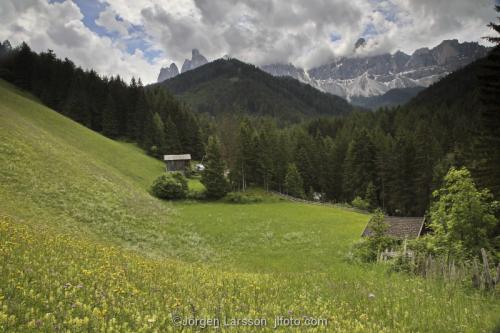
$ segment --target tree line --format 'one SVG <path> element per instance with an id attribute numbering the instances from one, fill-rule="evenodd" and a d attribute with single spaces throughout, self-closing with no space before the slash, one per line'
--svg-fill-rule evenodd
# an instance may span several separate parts
<path id="1" fill-rule="evenodd" d="M 491 188 L 497 198 L 495 182 L 499 181 L 496 175 L 500 167 L 496 160 L 490 160 L 499 154 L 492 150 L 496 128 L 490 125 L 485 129 L 484 106 L 481 102 L 481 82 L 476 78 L 469 82 L 461 77 L 477 77 L 486 64 L 492 65 L 489 58 L 471 65 L 431 87 L 429 92 L 405 106 L 388 109 L 384 108 L 374 112 L 355 112 L 347 117 L 332 117 L 317 119 L 282 128 L 273 119 L 260 117 L 246 118 L 226 116 L 219 120 L 212 130 L 220 138 L 222 152 L 230 170 L 230 179 L 235 190 L 243 190 L 253 185 L 298 196 L 312 198 L 320 193 L 324 200 L 339 202 L 351 202 L 355 199 L 363 199 L 372 208 L 380 207 L 389 214 L 408 216 L 423 215 L 429 207 L 433 191 L 441 187 L 443 178 L 451 167 L 466 167 L 471 170 L 482 187 Z M 489 144 L 485 145 L 483 139 L 486 131 Z M 490 173 L 481 172 L 486 166 L 490 167 Z M 494 118 L 491 111 L 488 119 Z"/>
<path id="2" fill-rule="evenodd" d="M 194 158 L 201 159 L 204 150 L 200 127 L 196 116 L 185 106 L 164 89 L 144 87 L 140 80 L 133 78 L 128 85 L 120 76 L 108 77 L 100 76 L 93 70 L 83 70 L 68 59 L 58 59 L 53 51 L 34 53 L 25 42 L 13 49 L 8 41 L 0 43 L 0 77 L 33 94 L 49 107 L 91 129 L 111 138 L 135 142 L 153 156 L 159 157 L 166 153 L 191 153 Z"/>
<path id="3" fill-rule="evenodd" d="M 134 79 L 128 85 L 119 77 L 101 77 L 94 71 L 85 71 L 77 67 L 68 59 L 59 60 L 51 50 L 36 54 L 24 43 L 13 49 L 7 41 L 0 46 L 0 76 L 39 97 L 46 105 L 92 129 L 107 136 L 136 142 L 150 154 L 159 157 L 165 153 L 191 153 L 194 159 L 204 159 L 204 145 L 210 135 L 218 137 L 212 141 L 220 145 L 220 153 L 229 171 L 229 180 L 234 190 L 243 190 L 252 185 L 301 197 L 321 195 L 321 199 L 337 202 L 350 202 L 361 199 L 373 207 L 382 207 L 388 214 L 403 215 L 423 215 L 429 206 L 432 192 L 440 187 L 443 177 L 451 167 L 466 167 L 471 170 L 481 186 L 492 189 L 498 199 L 498 128 L 498 99 L 494 93 L 498 86 L 498 45 L 490 56 L 450 75 L 423 92 L 406 106 L 389 109 L 381 109 L 376 112 L 354 112 L 344 117 L 327 117 L 289 125 L 279 124 L 275 118 L 258 116 L 250 118 L 226 113 L 215 118 L 196 116 L 165 89 L 159 86 L 145 87 Z M 487 74 L 479 75 L 486 68 Z"/>

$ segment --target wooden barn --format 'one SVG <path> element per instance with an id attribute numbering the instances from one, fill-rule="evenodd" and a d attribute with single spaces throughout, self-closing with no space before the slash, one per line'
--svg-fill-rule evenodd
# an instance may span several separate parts
<path id="1" fill-rule="evenodd" d="M 190 167 L 191 155 L 189 154 L 184 154 L 180 155 L 164 155 L 164 160 L 166 164 L 166 171 L 169 172 L 179 171 L 180 172 L 186 172 Z"/>
<path id="2" fill-rule="evenodd" d="M 424 227 L 425 217 L 404 217 L 386 216 L 384 220 L 389 226 L 386 232 L 386 235 L 398 239 L 413 239 L 417 238 L 422 235 L 426 231 Z M 372 232 L 368 223 L 362 234 L 362 237 L 370 236 Z"/>

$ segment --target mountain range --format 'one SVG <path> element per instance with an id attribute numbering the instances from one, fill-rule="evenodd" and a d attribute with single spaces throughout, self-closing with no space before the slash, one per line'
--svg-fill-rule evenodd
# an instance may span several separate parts
<path id="1" fill-rule="evenodd" d="M 205 64 L 209 61 L 200 53 L 198 49 L 193 49 L 191 59 L 185 59 L 180 73 L 177 66 L 174 62 L 168 67 L 161 68 L 157 81 L 158 83 L 176 76 L 181 73 L 183 73 L 196 68 Z"/>
<path id="2" fill-rule="evenodd" d="M 426 87 L 452 72 L 466 65 L 479 58 L 486 56 L 489 49 L 474 42 L 468 42 L 460 43 L 456 39 L 444 41 L 432 49 L 426 48 L 421 48 L 409 55 L 399 51 L 393 54 L 388 53 L 379 55 L 369 56 L 342 57 L 322 66 L 313 68 L 307 71 L 291 64 L 273 64 L 260 67 L 265 71 L 276 76 L 290 76 L 310 85 L 322 91 L 328 92 L 345 98 L 351 101 L 359 97 L 369 97 L 383 95 L 391 90 L 396 89 L 419 87 Z M 355 54 L 366 45 L 364 40 L 360 40 L 356 43 Z"/>
<path id="3" fill-rule="evenodd" d="M 346 115 L 354 109 L 346 100 L 337 96 L 320 91 L 306 84 L 289 77 L 275 77 L 265 72 L 253 65 L 244 63 L 236 59 L 219 59 L 192 70 L 186 71 L 172 78 L 156 84 L 165 87 L 177 97 L 188 104 L 193 111 L 214 116 L 225 114 L 243 114 L 253 116 L 267 116 L 287 121 L 296 122 L 306 118 L 330 115 Z"/>
<path id="4" fill-rule="evenodd" d="M 385 54 L 370 56 L 361 56 L 367 41 L 361 38 L 354 44 L 354 57 L 342 57 L 324 65 L 307 70 L 290 64 L 272 64 L 260 66 L 262 70 L 276 77 L 290 77 L 324 92 L 339 96 L 346 99 L 353 104 L 372 109 L 384 106 L 392 106 L 402 104 L 408 101 L 420 91 L 452 72 L 470 63 L 479 58 L 485 57 L 489 49 L 474 42 L 467 42 L 461 43 L 456 40 L 445 40 L 433 48 L 422 48 L 418 49 L 410 55 L 400 51 L 393 54 Z M 182 67 L 181 74 L 190 71 L 209 62 L 197 49 L 193 49 L 191 59 L 186 59 Z M 174 77 L 180 73 L 174 63 L 169 67 L 162 68 L 158 79 L 158 83 Z"/>

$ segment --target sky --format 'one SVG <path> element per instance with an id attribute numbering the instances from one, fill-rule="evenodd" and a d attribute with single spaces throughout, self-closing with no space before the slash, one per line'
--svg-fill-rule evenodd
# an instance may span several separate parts
<path id="1" fill-rule="evenodd" d="M 197 48 L 209 61 L 228 55 L 253 64 L 290 63 L 307 69 L 327 63 L 336 57 L 352 56 L 354 43 L 362 36 L 368 42 L 358 56 L 378 54 L 400 50 L 409 54 L 421 47 L 434 47 L 444 40 L 474 41 L 488 45 L 481 37 L 492 34 L 486 23 L 496 20 L 495 3 L 500 4 L 500 0 L 247 0 L 29 0 L 0 0 L 0 40 L 8 39 L 14 46 L 25 40 L 36 52 L 52 49 L 61 59 L 67 57 L 86 70 L 92 68 L 102 75 L 119 75 L 127 81 L 133 77 L 141 78 L 144 84 L 155 82 L 160 68 L 175 62 L 180 69 L 185 58 L 190 58 L 192 49 Z"/>

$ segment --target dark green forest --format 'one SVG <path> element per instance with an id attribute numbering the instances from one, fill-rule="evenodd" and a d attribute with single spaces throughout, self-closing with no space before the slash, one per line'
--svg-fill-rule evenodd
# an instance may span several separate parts
<path id="1" fill-rule="evenodd" d="M 226 114 L 234 115 L 267 116 L 275 118 L 282 123 L 295 123 L 315 117 L 324 116 L 341 116 L 350 113 L 354 108 L 345 100 L 337 96 L 322 92 L 308 85 L 288 77 L 275 77 L 250 64 L 247 64 L 236 59 L 219 59 L 195 69 L 184 73 L 158 84 L 165 87 L 182 100 L 187 102 L 194 111 L 212 116 L 218 116 Z"/>
<path id="2" fill-rule="evenodd" d="M 203 144 L 199 125 L 195 116 L 184 104 L 180 102 L 164 89 L 156 88 L 146 89 L 139 80 L 132 79 L 128 85 L 119 77 L 101 77 L 93 70 L 84 70 L 78 67 L 69 59 L 61 60 L 50 50 L 38 54 L 32 51 L 28 45 L 24 43 L 13 49 L 7 40 L 0 45 L 0 77 L 30 92 L 40 99 L 44 104 L 89 128 L 111 138 L 135 142 L 153 156 L 160 157 L 166 152 L 177 153 L 190 153 L 196 158 L 201 158 L 203 154 Z"/>
<path id="3" fill-rule="evenodd" d="M 287 193 L 286 182 L 287 170 L 291 164 L 299 170 L 305 194 L 311 198 L 314 192 L 322 193 L 325 200 L 337 202 L 350 202 L 357 197 L 365 199 L 374 207 L 381 207 L 390 214 L 411 216 L 424 214 L 428 208 L 432 191 L 440 187 L 443 177 L 452 166 L 458 167 L 465 166 L 472 170 L 480 184 L 493 190 L 498 195 L 495 184 L 499 179 L 496 175 L 481 173 L 482 165 L 489 164 L 485 170 L 500 170 L 500 163 L 490 160 L 494 154 L 491 141 L 487 152 L 479 148 L 485 135 L 484 116 L 485 105 L 482 101 L 482 84 L 479 78 L 484 70 L 497 57 L 494 52 L 487 58 L 476 62 L 450 75 L 419 94 L 405 106 L 390 109 L 382 108 L 375 112 L 353 112 L 349 117 L 325 117 L 280 129 L 275 120 L 266 119 L 246 119 L 226 117 L 218 122 L 217 133 L 221 139 L 231 171 L 232 182 L 236 188 L 243 189 L 253 184 Z M 498 119 L 498 103 L 495 112 L 491 117 Z M 499 136 L 493 132 L 490 138 Z"/>
<path id="4" fill-rule="evenodd" d="M 219 60 L 214 66 L 205 65 L 158 86 L 143 87 L 140 81 L 133 80 L 128 84 L 118 77 L 102 77 L 93 71 L 85 71 L 77 67 L 68 59 L 60 60 L 50 51 L 35 54 L 25 43 L 13 49 L 5 41 L 1 48 L 0 76 L 32 93 L 53 109 L 108 137 L 135 142 L 154 156 L 173 153 L 191 153 L 195 159 L 203 160 L 205 145 L 210 135 L 218 137 L 233 189 L 243 190 L 250 186 L 261 186 L 268 189 L 312 198 L 314 194 L 322 194 L 322 200 L 337 202 L 350 202 L 357 197 L 366 200 L 372 208 L 381 207 L 389 214 L 409 216 L 424 214 L 428 209 L 432 191 L 440 187 L 443 177 L 452 166 L 469 168 L 481 186 L 491 189 L 498 199 L 500 186 L 499 133 L 499 47 L 494 48 L 489 56 L 453 73 L 420 93 L 403 107 L 381 108 L 375 112 L 357 111 L 340 98 L 320 92 L 295 80 L 273 78 L 258 69 L 235 60 Z M 204 87 L 203 95 L 214 81 L 214 89 L 234 89 L 225 92 L 229 100 L 219 99 L 212 104 L 199 104 L 192 110 L 171 93 L 180 94 L 193 86 Z M 253 84 L 242 83 L 235 73 L 247 70 Z M 254 108 L 256 112 L 242 112 L 242 107 Z M 297 190 L 297 184 L 301 184 L 303 191 Z M 261 88 L 253 88 L 258 81 Z"/>

